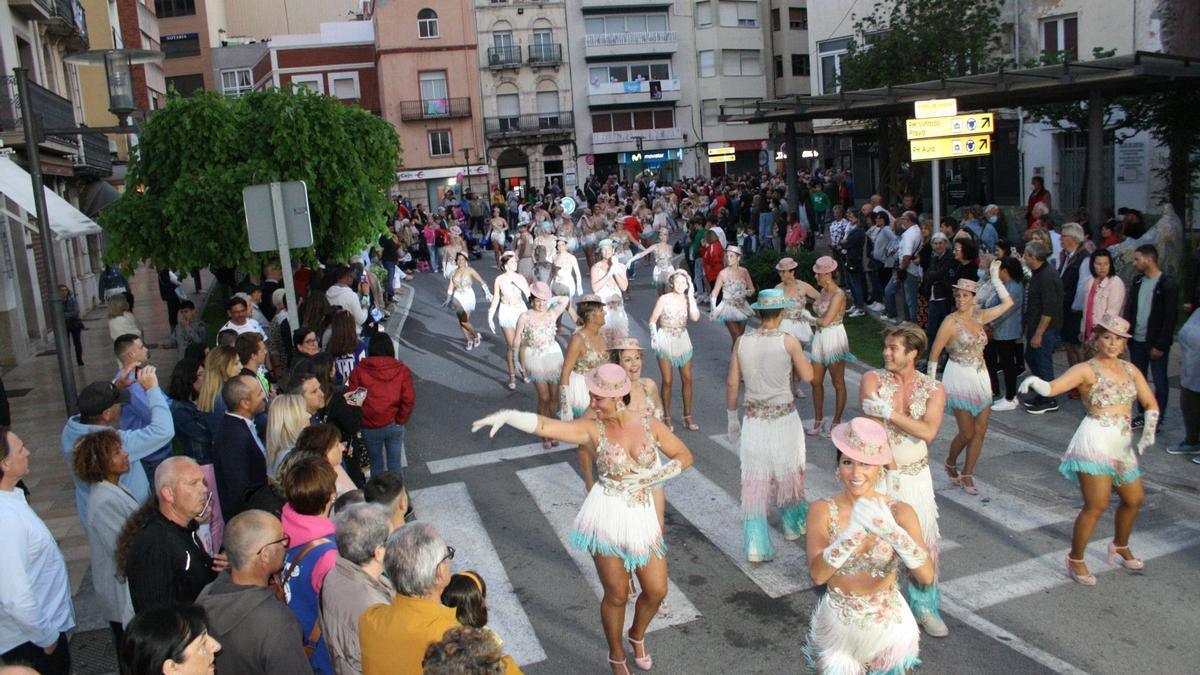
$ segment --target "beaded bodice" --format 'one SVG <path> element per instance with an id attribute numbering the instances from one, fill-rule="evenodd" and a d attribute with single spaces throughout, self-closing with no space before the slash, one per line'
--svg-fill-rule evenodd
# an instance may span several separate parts
<path id="1" fill-rule="evenodd" d="M 865 574 L 878 578 L 885 578 L 895 573 L 898 568 L 898 557 L 890 544 L 872 535 L 869 538 L 874 541 L 865 552 L 852 554 L 848 560 L 835 572 L 834 576 L 849 576 Z M 828 535 L 831 541 L 835 541 L 840 533 L 839 522 L 839 511 L 836 501 L 832 498 L 828 498 L 829 512 Z M 894 513 L 896 501 L 888 499 L 888 505 Z"/>
<path id="2" fill-rule="evenodd" d="M 779 286 L 783 289 L 786 298 L 795 302 L 795 306 L 791 308 L 783 310 L 783 315 L 785 319 L 793 321 L 801 321 L 807 300 L 806 296 L 800 292 L 799 286 L 796 283 L 789 287 L 785 283 Z"/>
<path id="3" fill-rule="evenodd" d="M 655 266 L 659 268 L 668 268 L 672 266 L 672 254 L 669 248 L 664 254 L 661 246 L 655 250 L 654 256 Z"/>
<path id="4" fill-rule="evenodd" d="M 842 293 L 840 288 L 833 291 L 822 289 L 818 298 L 813 303 L 813 314 L 819 318 L 824 317 L 833 302 L 835 293 Z M 826 328 L 841 324 L 843 318 L 839 316 L 825 327 L 814 325 L 814 329 Z"/>
<path id="5" fill-rule="evenodd" d="M 604 422 L 598 417 L 596 421 L 598 429 L 597 466 L 601 475 L 605 477 L 616 477 L 635 471 L 651 468 L 655 466 L 660 445 L 651 430 L 650 420 L 651 414 L 649 410 L 643 409 L 640 417 L 645 439 L 641 447 L 634 453 L 608 439 Z"/>
<path id="6" fill-rule="evenodd" d="M 1130 406 L 1137 397 L 1137 393 L 1132 370 L 1132 365 L 1126 361 L 1121 361 L 1127 378 L 1124 382 L 1119 382 L 1104 374 L 1103 370 L 1093 361 L 1088 361 L 1097 378 L 1095 384 L 1091 387 L 1088 400 L 1089 415 L 1093 410 L 1118 406 Z"/>
<path id="7" fill-rule="evenodd" d="M 748 289 L 744 281 L 738 277 L 733 277 L 724 283 L 722 289 L 722 294 L 723 302 L 727 298 L 735 301 L 744 300 Z"/>
<path id="8" fill-rule="evenodd" d="M 981 326 L 978 331 L 970 331 L 963 324 L 959 316 L 955 313 L 954 318 L 958 329 L 953 338 L 948 344 L 947 349 L 950 359 L 962 365 L 978 368 L 982 368 L 984 364 L 983 358 L 984 350 L 988 342 L 987 332 Z"/>
<path id="9" fill-rule="evenodd" d="M 577 360 L 572 371 L 583 374 L 610 362 L 607 351 L 595 351 L 585 335 L 581 334 L 580 338 L 584 346 L 584 351 Z"/>
<path id="10" fill-rule="evenodd" d="M 516 281 L 512 281 L 510 277 L 508 283 L 501 284 L 499 289 L 501 302 L 505 304 L 524 304 L 526 293 Z"/>
<path id="11" fill-rule="evenodd" d="M 916 371 L 914 387 L 909 397 L 907 412 L 908 416 L 917 420 L 923 419 L 927 411 L 927 403 L 933 392 L 937 390 L 938 382 L 922 373 Z M 900 381 L 898 377 L 887 370 L 881 369 L 874 371 L 879 380 L 878 396 L 889 401 L 894 401 L 896 393 L 900 391 Z M 884 425 L 887 430 L 890 442 L 894 446 L 905 441 L 915 443 L 921 442 L 885 421 Z"/>
<path id="12" fill-rule="evenodd" d="M 536 350 L 544 347 L 554 342 L 557 332 L 556 323 L 548 312 L 531 312 L 527 316 L 524 326 L 522 338 L 528 348 Z"/>
<path id="13" fill-rule="evenodd" d="M 453 284 L 454 292 L 464 292 L 471 289 L 473 280 L 470 274 L 456 274 L 452 282 Z"/>
<path id="14" fill-rule="evenodd" d="M 659 317 L 659 324 L 661 328 L 685 328 L 689 318 L 688 313 L 687 302 L 685 299 L 682 303 L 666 301 L 664 302 L 663 309 Z"/>

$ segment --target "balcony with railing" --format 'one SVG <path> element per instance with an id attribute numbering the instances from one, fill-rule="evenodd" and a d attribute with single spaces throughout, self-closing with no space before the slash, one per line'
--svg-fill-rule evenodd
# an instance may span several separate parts
<path id="1" fill-rule="evenodd" d="M 81 140 L 81 153 L 77 156 L 75 164 L 77 173 L 83 173 L 98 176 L 108 176 L 112 174 L 112 155 L 107 135 L 98 134 L 85 134 L 80 136 Z"/>
<path id="2" fill-rule="evenodd" d="M 521 64 L 521 47 L 517 45 L 490 46 L 487 50 L 488 67 L 494 69 L 519 68 Z"/>
<path id="3" fill-rule="evenodd" d="M 66 40 L 68 49 L 87 50 L 89 45 L 85 12 L 80 0 L 51 0 L 52 5 L 50 15 L 46 22 L 47 30 L 50 34 L 57 36 Z"/>
<path id="4" fill-rule="evenodd" d="M 683 139 L 683 129 L 671 127 L 669 128 L 638 129 L 603 132 L 596 132 L 592 134 L 593 144 L 636 143 L 639 139 L 644 142 Z"/>
<path id="5" fill-rule="evenodd" d="M 651 31 L 649 32 L 586 34 L 584 44 L 586 58 L 626 55 L 651 54 L 670 54 L 677 51 L 677 35 L 675 31 Z"/>
<path id="6" fill-rule="evenodd" d="M 679 101 L 681 97 L 681 85 L 678 79 L 658 81 L 661 94 L 661 98 L 651 98 L 651 82 L 645 80 L 621 82 L 593 82 L 588 85 L 588 102 L 590 106 L 602 105 L 625 104 L 648 101 L 657 101 L 670 102 Z"/>
<path id="7" fill-rule="evenodd" d="M 471 117 L 471 103 L 469 97 L 460 97 L 406 101 L 400 103 L 401 121 L 419 121 Z"/>
<path id="8" fill-rule="evenodd" d="M 569 111 L 557 111 L 559 112 L 506 116 L 489 117 L 485 118 L 485 133 L 490 138 L 504 138 L 520 136 L 531 136 L 560 135 L 573 133 L 574 126 L 573 113 Z"/>
<path id="9" fill-rule="evenodd" d="M 554 43 L 536 43 L 531 45 L 527 48 L 528 56 L 528 63 L 534 67 L 549 66 L 556 66 L 562 64 L 563 60 L 562 53 L 562 45 Z"/>
<path id="10" fill-rule="evenodd" d="M 10 9 L 24 18 L 36 20 L 43 20 L 48 18 L 52 15 L 52 11 L 54 0 L 9 0 L 8 5 Z"/>
<path id="11" fill-rule="evenodd" d="M 67 128 L 76 126 L 73 107 L 69 100 L 38 84 L 29 81 L 29 89 L 31 104 L 36 116 L 40 118 L 41 128 Z M 23 111 L 20 104 L 15 76 L 8 76 L 0 79 L 0 137 L 7 146 L 25 146 L 25 139 L 23 129 Z M 75 135 L 47 137 L 40 145 L 43 149 L 61 154 L 78 154 L 79 144 Z"/>

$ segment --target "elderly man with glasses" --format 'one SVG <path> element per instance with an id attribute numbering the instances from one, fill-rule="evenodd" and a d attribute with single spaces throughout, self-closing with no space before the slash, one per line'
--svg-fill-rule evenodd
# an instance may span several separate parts
<path id="1" fill-rule="evenodd" d="M 417 522 L 406 525 L 396 531 L 388 538 L 384 553 L 383 566 L 397 593 L 389 604 L 372 606 L 363 613 L 359 623 L 359 637 L 362 655 L 362 672 L 366 675 L 421 675 L 423 658 L 429 644 L 439 642 L 448 629 L 460 626 L 455 609 L 441 605 L 440 598 L 451 577 L 451 562 L 455 553 L 454 548 L 446 545 L 435 529 L 429 524 Z M 505 672 L 510 675 L 521 672 L 512 659 L 505 656 Z"/>

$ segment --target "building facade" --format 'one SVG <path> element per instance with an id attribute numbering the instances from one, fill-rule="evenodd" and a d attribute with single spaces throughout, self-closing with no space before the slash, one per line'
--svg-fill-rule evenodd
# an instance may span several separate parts
<path id="1" fill-rule="evenodd" d="M 808 36 L 808 12 L 806 0 L 770 0 L 768 24 L 770 35 L 771 69 L 771 98 L 797 95 L 804 96 L 811 94 L 811 63 Z"/>
<path id="2" fill-rule="evenodd" d="M 571 45 L 567 37 L 566 2 L 559 0 L 475 0 L 475 21 L 480 43 L 478 51 L 485 137 L 487 142 L 486 162 L 490 168 L 490 182 L 504 192 L 514 188 L 521 192 L 531 185 L 544 189 L 552 185 L 572 189 L 577 183 L 574 103 L 571 72 L 568 60 Z"/>
<path id="3" fill-rule="evenodd" d="M 225 0 L 224 16 L 226 21 L 222 41 L 247 38 L 261 40 L 277 35 L 289 35 L 319 33 L 323 23 L 345 22 L 364 18 L 365 6 L 370 4 L 364 0 Z"/>
<path id="4" fill-rule="evenodd" d="M 398 176 L 400 193 L 417 203 L 440 204 L 447 191 L 462 192 L 464 182 L 480 188 L 488 175 L 483 130 L 479 60 L 473 0 L 422 0 L 418 3 L 399 0 L 376 0 L 371 12 L 375 30 L 376 61 L 379 80 L 382 115 L 397 129 L 401 144 L 403 167 Z"/>
<path id="5" fill-rule="evenodd" d="M 185 96 L 197 90 L 214 90 L 211 50 L 219 45 L 225 21 L 225 4 L 223 0 L 154 0 L 159 25 L 161 48 L 165 55 L 163 66 L 167 88 Z"/>

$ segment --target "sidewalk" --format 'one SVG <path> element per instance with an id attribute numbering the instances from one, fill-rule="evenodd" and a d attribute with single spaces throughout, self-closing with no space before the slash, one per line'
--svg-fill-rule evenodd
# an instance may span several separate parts
<path id="1" fill-rule="evenodd" d="M 24 480 L 30 491 L 30 504 L 52 532 L 65 558 L 69 574 L 77 624 L 72 640 L 73 672 L 82 673 L 111 672 L 115 670 L 116 658 L 106 620 L 101 613 L 89 580 L 90 550 L 76 507 L 71 471 L 63 457 L 60 436 L 67 417 L 61 391 L 56 353 L 52 344 L 48 350 L 2 374 L 11 408 L 14 431 L 32 452 L 30 475 Z M 170 333 L 165 304 L 159 297 L 157 278 L 153 270 L 143 267 L 130 281 L 135 300 L 134 311 L 151 352 L 151 363 L 157 367 L 162 383 L 166 384 L 179 355 L 177 350 L 156 348 Z M 91 382 L 111 380 L 117 368 L 107 324 L 107 308 L 102 306 L 85 315 L 82 337 L 84 367 L 74 366 L 77 386 L 81 389 Z M 184 288 L 197 305 L 215 281 L 205 272 L 203 293 L 196 295 L 191 277 L 184 281 Z M 74 363 L 73 351 L 69 360 Z"/>

